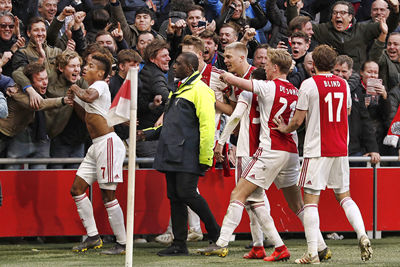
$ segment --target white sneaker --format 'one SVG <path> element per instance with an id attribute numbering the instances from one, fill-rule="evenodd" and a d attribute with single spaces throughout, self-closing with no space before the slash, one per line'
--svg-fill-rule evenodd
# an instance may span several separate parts
<path id="1" fill-rule="evenodd" d="M 157 236 L 155 239 L 156 242 L 163 244 L 167 244 L 167 245 L 173 242 L 174 237 L 172 233 L 170 232 L 166 232 L 162 234 Z"/>
<path id="2" fill-rule="evenodd" d="M 188 232 L 187 241 L 190 242 L 201 241 L 203 239 L 203 235 L 202 232 L 196 232 L 195 230 L 191 229 L 190 228 Z"/>

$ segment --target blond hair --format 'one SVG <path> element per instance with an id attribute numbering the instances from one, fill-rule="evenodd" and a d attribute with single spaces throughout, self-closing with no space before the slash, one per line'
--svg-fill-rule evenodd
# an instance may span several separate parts
<path id="1" fill-rule="evenodd" d="M 237 51 L 238 51 L 244 55 L 247 59 L 248 51 L 246 45 L 240 42 L 233 42 L 225 47 L 225 51 L 231 49 Z"/>
<path id="2" fill-rule="evenodd" d="M 292 58 L 289 53 L 285 50 L 279 49 L 269 48 L 267 51 L 267 56 L 271 63 L 278 66 L 281 74 L 288 74 L 292 64 Z"/>

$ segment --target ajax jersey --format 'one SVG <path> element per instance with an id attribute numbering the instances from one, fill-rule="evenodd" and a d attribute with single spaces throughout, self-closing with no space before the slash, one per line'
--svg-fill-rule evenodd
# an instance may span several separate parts
<path id="1" fill-rule="evenodd" d="M 348 114 L 347 110 L 351 107 L 351 99 L 349 86 L 345 80 L 332 74 L 316 75 L 304 81 L 300 88 L 297 109 L 302 110 L 307 110 L 306 125 L 306 131 L 304 147 L 304 157 L 336 157 L 347 156 L 348 150 Z"/>

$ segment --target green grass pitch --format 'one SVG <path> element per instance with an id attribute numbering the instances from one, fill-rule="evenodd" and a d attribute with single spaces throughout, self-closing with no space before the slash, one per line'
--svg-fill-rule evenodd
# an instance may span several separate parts
<path id="1" fill-rule="evenodd" d="M 134 244 L 133 259 L 133 266 L 166 266 L 170 267 L 185 266 L 258 266 L 270 264 L 277 266 L 294 266 L 294 260 L 302 255 L 306 249 L 306 241 L 303 239 L 289 239 L 284 241 L 291 253 L 291 258 L 288 262 L 268 263 L 258 260 L 248 260 L 242 259 L 242 255 L 248 251 L 244 246 L 250 242 L 247 240 L 241 240 L 230 243 L 229 255 L 224 258 L 212 256 L 208 257 L 196 254 L 195 250 L 208 245 L 205 241 L 188 244 L 190 255 L 181 257 L 159 257 L 155 253 L 165 247 L 154 242 L 150 242 L 145 244 Z M 99 254 L 99 251 L 91 250 L 84 253 L 72 253 L 71 248 L 74 244 L 70 243 L 20 244 L 10 244 L 2 242 L 0 245 L 0 266 L 96 266 L 124 266 L 125 256 L 107 256 Z M 347 238 L 343 240 L 328 240 L 327 243 L 333 252 L 332 259 L 320 264 L 335 266 L 358 266 L 362 265 L 375 266 L 400 266 L 400 237 L 388 237 L 378 240 L 372 240 L 372 244 L 374 251 L 372 260 L 364 263 L 360 259 L 360 255 L 356 238 Z M 272 253 L 272 249 L 267 249 L 267 254 Z M 111 247 L 111 244 L 107 244 L 103 248 Z"/>

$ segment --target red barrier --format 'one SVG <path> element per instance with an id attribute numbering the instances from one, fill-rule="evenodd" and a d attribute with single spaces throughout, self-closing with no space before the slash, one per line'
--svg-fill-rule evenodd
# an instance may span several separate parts
<path id="1" fill-rule="evenodd" d="M 76 171 L 47 171 L 1 171 L 0 180 L 2 184 L 4 198 L 3 205 L 0 209 L 0 236 L 46 236 L 83 235 L 85 232 L 77 213 L 75 204 L 69 193 Z M 162 232 L 166 229 L 169 218 L 169 203 L 166 197 L 166 187 L 164 175 L 154 170 L 137 170 L 136 175 L 135 220 L 135 234 L 157 234 Z M 208 173 L 206 177 L 200 178 L 199 185 L 200 192 L 206 199 L 219 224 L 222 223 L 229 201 L 230 193 L 234 186 L 234 179 L 223 177 L 221 169 Z M 379 195 L 378 216 L 379 230 L 400 230 L 399 214 L 390 210 L 390 203 L 398 203 L 400 197 L 395 186 L 389 187 L 399 175 L 400 169 L 379 170 L 380 177 L 378 185 Z M 351 194 L 361 210 L 367 230 L 372 230 L 372 221 L 373 208 L 372 189 L 373 181 L 371 168 L 364 169 L 351 169 Z M 337 203 L 331 190 L 322 193 L 319 208 L 322 231 L 352 231 L 341 208 Z M 271 204 L 271 212 L 279 232 L 302 232 L 303 228 L 300 222 L 285 202 L 282 194 L 273 185 L 267 194 Z M 98 186 L 94 184 L 93 191 L 93 204 L 97 225 L 101 234 L 111 234 L 106 212 L 102 202 Z M 117 197 L 124 211 L 126 207 L 126 181 L 117 189 Z M 235 232 L 249 232 L 248 216 L 244 213 L 242 221 Z M 123 173 L 126 180 L 127 171 Z"/>

